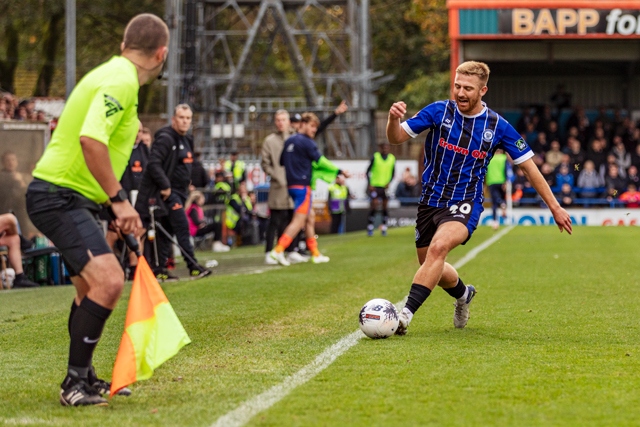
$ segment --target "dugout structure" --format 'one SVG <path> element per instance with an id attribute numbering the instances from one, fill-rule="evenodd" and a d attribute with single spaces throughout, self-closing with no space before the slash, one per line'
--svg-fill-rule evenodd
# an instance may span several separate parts
<path id="1" fill-rule="evenodd" d="M 549 103 L 551 94 L 562 84 L 572 95 L 572 105 L 592 109 L 602 106 L 609 108 L 621 107 L 636 112 L 640 110 L 640 1 L 579 0 L 447 0 L 451 45 L 451 76 L 459 64 L 467 60 L 478 60 L 488 63 L 492 71 L 486 101 L 492 108 L 502 110 L 516 109 L 529 105 Z"/>

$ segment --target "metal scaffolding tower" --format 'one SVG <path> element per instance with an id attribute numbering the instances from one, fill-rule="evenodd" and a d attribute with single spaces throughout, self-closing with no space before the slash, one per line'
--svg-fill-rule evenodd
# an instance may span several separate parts
<path id="1" fill-rule="evenodd" d="M 376 102 L 374 91 L 381 83 L 391 79 L 371 70 L 371 48 L 369 26 L 369 0 L 167 0 L 167 17 L 172 35 L 168 72 L 168 112 L 179 102 L 187 102 L 195 109 L 198 119 L 194 126 L 196 144 L 205 154 L 205 158 L 215 158 L 238 148 L 246 155 L 257 154 L 263 137 L 273 131 L 272 119 L 276 110 L 283 108 L 293 114 L 312 110 L 322 119 L 330 115 L 342 98 L 348 102 L 349 111 L 338 118 L 324 136 L 324 148 L 328 155 L 340 158 L 364 158 L 370 155 L 376 140 L 374 121 Z"/>

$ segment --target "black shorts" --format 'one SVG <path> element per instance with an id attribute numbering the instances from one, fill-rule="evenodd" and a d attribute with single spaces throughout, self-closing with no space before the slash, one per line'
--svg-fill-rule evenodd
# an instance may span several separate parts
<path id="1" fill-rule="evenodd" d="M 54 185 L 42 180 L 34 179 L 29 186 L 26 194 L 27 211 L 31 220 L 38 230 L 51 240 L 60 251 L 71 276 L 78 276 L 90 259 L 89 252 L 95 257 L 112 252 L 105 239 L 102 225 L 97 216 L 103 207 L 88 199 L 79 193 L 67 188 Z"/>
<path id="2" fill-rule="evenodd" d="M 464 224 L 467 228 L 469 233 L 467 238 L 462 244 L 464 245 L 470 239 L 478 224 L 480 216 L 483 210 L 482 204 L 476 204 L 472 201 L 462 201 L 449 207 L 438 208 L 429 206 L 425 204 L 419 204 L 415 232 L 415 236 L 416 248 L 421 248 L 429 246 L 439 226 L 447 222 L 454 221 Z"/>
<path id="3" fill-rule="evenodd" d="M 373 187 L 372 191 L 369 192 L 369 197 L 372 199 L 378 199 L 387 200 L 387 196 L 385 187 Z"/>

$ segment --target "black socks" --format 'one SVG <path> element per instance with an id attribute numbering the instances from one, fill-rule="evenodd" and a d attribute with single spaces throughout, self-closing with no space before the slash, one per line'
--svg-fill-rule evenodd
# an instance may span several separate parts
<path id="1" fill-rule="evenodd" d="M 428 297 L 432 291 L 424 286 L 413 283 L 411 288 L 405 307 L 409 309 L 411 313 L 415 313 Z"/>
<path id="2" fill-rule="evenodd" d="M 455 287 L 446 289 L 447 288 L 443 289 L 451 296 L 456 299 L 463 297 L 466 290 L 466 287 L 460 278 L 459 278 L 457 283 Z"/>
<path id="3" fill-rule="evenodd" d="M 85 297 L 77 308 L 72 307 L 70 316 L 69 327 L 69 331 L 71 339 L 70 346 L 68 371 L 69 375 L 87 379 L 88 371 L 91 365 L 93 352 L 98 342 L 105 324 L 112 311 L 104 307 Z"/>

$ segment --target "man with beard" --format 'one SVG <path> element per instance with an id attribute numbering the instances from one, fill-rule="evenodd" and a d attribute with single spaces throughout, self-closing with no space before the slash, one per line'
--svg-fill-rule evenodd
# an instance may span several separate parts
<path id="1" fill-rule="evenodd" d="M 475 287 L 463 283 L 454 267 L 445 261 L 448 253 L 459 245 L 467 242 L 476 228 L 483 209 L 483 183 L 488 164 L 498 148 L 505 150 L 521 169 L 550 209 L 560 231 L 572 232 L 570 215 L 560 206 L 532 158 L 534 153 L 518 133 L 506 120 L 490 109 L 481 101 L 488 89 L 489 67 L 482 62 L 469 61 L 461 64 L 456 71 L 453 90 L 454 100 L 439 101 L 427 106 L 406 122 L 400 122 L 406 112 L 406 104 L 402 101 L 394 103 L 390 109 L 387 126 L 387 138 L 391 144 L 399 144 L 417 136 L 425 130 L 429 130 L 425 142 L 424 172 L 422 176 L 422 194 L 419 205 L 416 226 L 416 247 L 420 266 L 414 277 L 407 302 L 400 315 L 400 323 L 395 334 L 405 335 L 412 317 L 437 285 L 455 299 L 454 324 L 455 328 L 465 328 L 469 317 L 469 306 L 476 293 Z"/>

